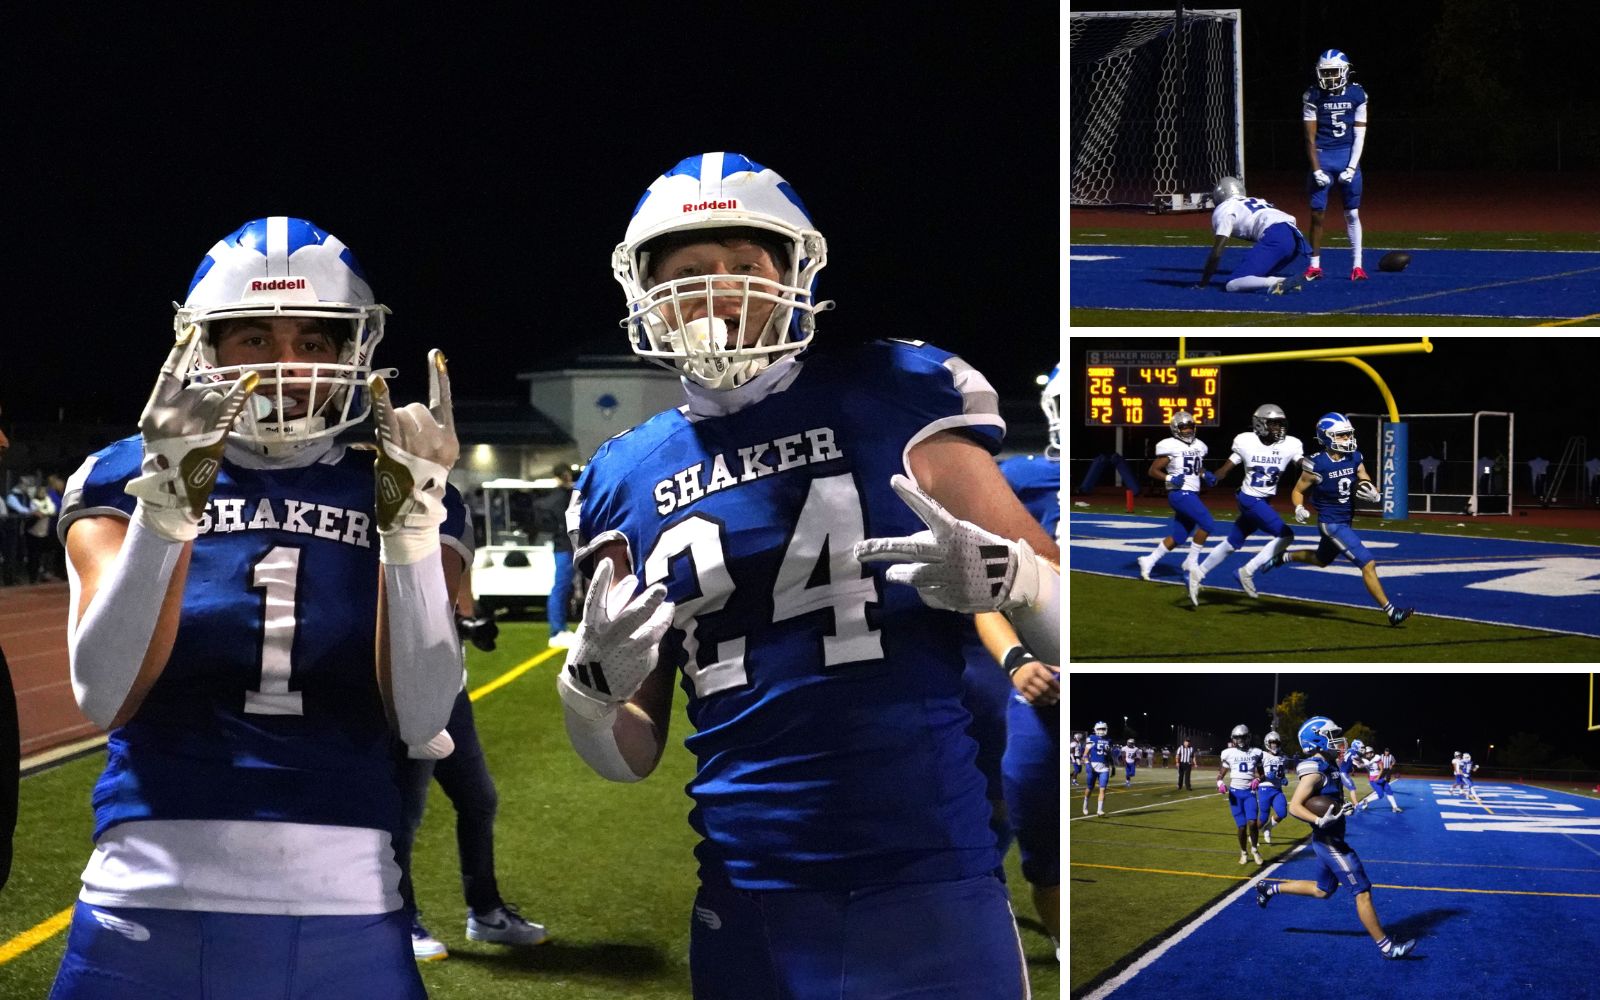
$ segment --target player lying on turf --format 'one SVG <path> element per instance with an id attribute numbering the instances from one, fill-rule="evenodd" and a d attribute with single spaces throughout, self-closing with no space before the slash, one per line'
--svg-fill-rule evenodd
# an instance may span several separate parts
<path id="1" fill-rule="evenodd" d="M 1215 240 L 1197 288 L 1208 287 L 1219 265 L 1224 246 L 1230 237 L 1254 243 L 1232 272 L 1234 276 L 1224 285 L 1227 292 L 1266 290 L 1273 294 L 1300 290 L 1305 283 L 1301 273 L 1307 261 L 1307 243 L 1293 217 L 1261 199 L 1246 197 L 1243 183 L 1234 177 L 1222 177 L 1213 191 L 1214 208 L 1211 225 Z"/>
<path id="2" fill-rule="evenodd" d="M 1326 567 L 1343 553 L 1360 568 L 1366 588 L 1388 617 L 1390 625 L 1398 625 L 1411 615 L 1415 608 L 1398 608 L 1388 599 L 1378 577 L 1376 561 L 1352 529 L 1353 496 L 1376 504 L 1381 496 L 1364 467 L 1361 453 L 1357 451 L 1354 429 L 1343 413 L 1328 413 L 1318 420 L 1316 435 L 1324 450 L 1301 461 L 1302 473 L 1291 494 L 1297 523 L 1308 523 L 1311 514 L 1304 505 L 1308 490 L 1317 512 L 1321 542 L 1315 550 L 1295 550 L 1272 559 L 1257 571 L 1257 576 L 1288 560 Z"/>
<path id="3" fill-rule="evenodd" d="M 1386 958 L 1401 959 L 1412 949 L 1415 939 L 1394 943 L 1382 927 L 1371 898 L 1371 886 L 1359 857 L 1345 841 L 1345 818 L 1350 811 L 1332 758 L 1343 748 L 1342 729 L 1325 716 L 1308 719 L 1298 733 L 1303 753 L 1308 755 L 1297 767 L 1298 782 L 1289 805 L 1290 814 L 1312 826 L 1312 846 L 1324 869 L 1316 880 L 1286 880 L 1276 885 L 1264 880 L 1255 886 L 1258 905 L 1265 908 L 1272 897 L 1280 893 L 1324 899 L 1335 893 L 1342 883 L 1352 889 L 1361 923 Z"/>

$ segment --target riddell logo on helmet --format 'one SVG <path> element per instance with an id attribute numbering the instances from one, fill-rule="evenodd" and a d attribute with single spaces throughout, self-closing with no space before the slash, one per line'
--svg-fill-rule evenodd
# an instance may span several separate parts
<path id="1" fill-rule="evenodd" d="M 696 211 L 738 209 L 739 204 L 736 198 L 724 201 L 707 201 L 696 204 L 684 204 L 681 211 L 685 213 Z"/>
<path id="2" fill-rule="evenodd" d="M 251 280 L 249 292 L 295 290 L 304 290 L 309 287 L 305 278 L 281 278 L 283 279 Z"/>

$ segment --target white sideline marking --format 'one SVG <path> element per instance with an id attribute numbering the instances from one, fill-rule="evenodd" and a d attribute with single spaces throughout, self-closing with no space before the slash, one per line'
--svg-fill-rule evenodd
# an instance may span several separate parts
<path id="1" fill-rule="evenodd" d="M 1256 883 L 1269 876 L 1289 860 L 1305 850 L 1310 841 L 1306 841 L 1243 883 L 1238 889 L 1230 893 L 1200 916 L 1196 920 L 1143 956 L 1130 967 L 1088 995 L 1087 1000 L 1102 1000 L 1126 984 L 1197 930 L 1225 908 L 1253 889 Z"/>
<path id="2" fill-rule="evenodd" d="M 1114 810 L 1103 814 L 1107 817 L 1160 806 L 1215 797 L 1215 793 L 1199 795 L 1183 799 L 1169 800 L 1123 809 Z M 1096 812 L 1085 815 L 1081 813 L 1071 817 L 1072 821 L 1084 820 L 1098 818 Z M 1081 798 L 1079 798 L 1080 808 L 1081 810 Z"/>

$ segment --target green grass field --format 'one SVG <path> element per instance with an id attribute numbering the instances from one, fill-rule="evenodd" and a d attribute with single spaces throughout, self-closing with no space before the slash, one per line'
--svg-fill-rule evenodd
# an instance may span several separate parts
<path id="1" fill-rule="evenodd" d="M 568 747 L 553 681 L 560 654 L 477 700 L 474 715 L 500 794 L 495 858 L 502 894 L 551 931 L 551 941 L 534 949 L 512 949 L 467 941 L 451 806 L 435 784 L 415 850 L 414 873 L 419 903 L 430 930 L 451 948 L 448 960 L 423 964 L 422 975 L 432 997 L 478 1000 L 559 997 L 563 1000 L 660 999 L 689 997 L 687 958 L 689 915 L 696 882 L 685 785 L 693 773 L 693 759 L 680 744 L 689 727 L 680 710 L 669 747 L 657 773 L 635 785 L 616 785 L 596 777 Z M 44 997 L 66 944 L 64 933 L 39 926 L 72 905 L 91 845 L 90 791 L 104 761 L 99 752 L 23 779 L 13 872 L 0 907 L 0 998 Z M 468 649 L 469 685 L 474 691 L 546 649 L 544 624 L 506 622 L 495 653 Z M 1057 995 L 1060 978 L 1052 947 L 1033 916 L 1013 850 L 1008 867 L 1036 997 Z"/>
<path id="2" fill-rule="evenodd" d="M 1082 818 L 1082 788 L 1068 788 L 1066 804 L 1070 823 L 1070 900 L 1069 933 L 1071 990 L 1075 992 L 1151 940 L 1162 937 L 1260 871 L 1256 865 L 1239 866 L 1236 831 L 1215 789 L 1216 761 L 1197 762 L 1192 779 L 1194 791 L 1174 789 L 1176 768 L 1157 768 L 1141 772 L 1131 790 L 1122 789 L 1120 777 L 1112 782 L 1105 804 L 1107 817 Z M 1289 851 L 1309 831 L 1304 823 L 1286 819 L 1274 844 L 1260 844 L 1261 855 L 1268 864 Z M 1141 806 L 1153 806 L 1118 816 L 1114 812 Z"/>
<path id="3" fill-rule="evenodd" d="M 1395 248 L 1418 249 L 1476 249 L 1600 251 L 1600 235 L 1577 233 L 1469 232 L 1443 233 L 1367 232 L 1363 241 L 1367 253 Z M 1073 326 L 1328 326 L 1328 314 L 1265 314 L 1258 312 L 1193 312 L 1162 310 L 1071 308 L 1069 317 Z M 1070 235 L 1074 245 L 1149 245 L 1210 247 L 1212 240 L 1203 221 L 1197 221 L 1194 230 L 1174 233 L 1147 229 L 1095 227 L 1074 227 Z M 1338 313 L 1337 325 L 1359 327 L 1410 326 L 1446 326 L 1457 327 L 1526 325 L 1535 322 L 1526 319 L 1429 315 L 1425 314 L 1377 315 Z M 1325 234 L 1325 246 L 1332 249 L 1349 249 L 1348 239 L 1336 225 Z M 1600 314 L 1577 321 L 1561 321 L 1560 326 L 1600 326 Z M 1196 276 L 1204 260 L 1203 256 L 1196 258 Z"/>
<path id="4" fill-rule="evenodd" d="M 1600 639 L 1424 616 L 1413 617 L 1403 628 L 1390 628 L 1377 609 L 1292 600 L 1264 594 L 1258 601 L 1234 590 L 1207 589 L 1200 609 L 1193 608 L 1183 588 L 1077 572 L 1070 576 L 1069 646 L 1071 662 L 1153 661 L 1158 662 L 1490 662 L 1600 662 Z M 1518 527 L 1514 518 L 1384 523 L 1382 529 L 1468 537 L 1497 537 L 1600 545 L 1600 532 L 1546 527 Z M 1126 513 L 1121 506 L 1093 502 L 1087 507 L 1073 506 L 1074 513 Z M 1151 628 L 1151 622 L 1172 622 L 1172 628 Z M 1363 600 L 1365 591 L 1356 591 L 1351 600 Z M 1218 522 L 1232 518 L 1219 512 Z"/>

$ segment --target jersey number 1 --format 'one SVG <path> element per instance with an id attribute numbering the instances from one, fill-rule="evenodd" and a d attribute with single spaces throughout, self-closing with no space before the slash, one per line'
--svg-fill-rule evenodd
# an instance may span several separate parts
<path id="1" fill-rule="evenodd" d="M 281 546 L 270 549 L 253 566 L 252 587 L 265 592 L 263 621 L 260 689 L 245 691 L 244 712 L 248 714 L 283 715 L 303 715 L 302 693 L 288 690 L 292 667 L 292 653 L 296 627 L 296 593 L 300 548 Z"/>

